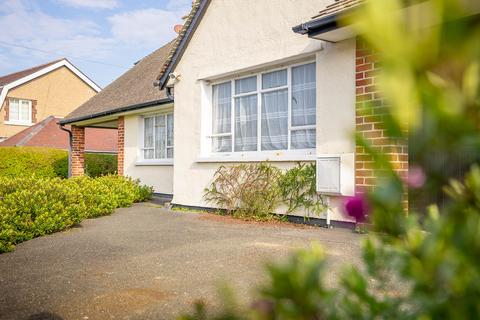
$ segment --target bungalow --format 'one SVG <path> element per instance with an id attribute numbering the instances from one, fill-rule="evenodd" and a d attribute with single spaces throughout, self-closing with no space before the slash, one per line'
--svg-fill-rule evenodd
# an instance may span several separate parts
<path id="1" fill-rule="evenodd" d="M 382 128 L 375 120 L 356 112 L 366 100 L 377 100 L 380 108 L 382 103 L 371 85 L 376 65 L 370 52 L 362 47 L 351 30 L 340 28 L 336 22 L 338 16 L 361 2 L 357 0 L 270 0 L 218 1 L 196 0 L 179 35 L 174 41 L 142 61 L 110 86 L 65 118 L 61 124 L 72 124 L 73 138 L 74 174 L 82 174 L 82 143 L 84 127 L 109 126 L 119 128 L 119 173 L 138 178 L 154 187 L 156 192 L 171 194 L 175 205 L 198 207 L 210 207 L 203 199 L 203 191 L 220 165 L 268 161 L 282 168 L 290 168 L 297 162 L 317 162 L 317 190 L 329 196 L 330 208 L 320 218 L 328 221 L 346 221 L 341 212 L 342 197 L 354 195 L 356 191 L 374 184 L 373 173 L 361 149 L 356 147 L 352 133 L 356 130 L 373 139 L 381 138 L 375 144 L 391 148 L 400 170 L 407 171 L 408 159 L 406 147 L 392 145 L 382 137 Z M 154 73 L 160 90 L 153 88 Z M 323 8 L 310 22 L 312 14 Z"/>
<path id="2" fill-rule="evenodd" d="M 86 132 L 92 128 L 118 128 L 117 150 L 118 154 L 118 173 L 140 179 L 143 183 L 154 187 L 156 193 L 168 195 L 173 195 L 173 99 L 167 95 L 167 90 L 159 90 L 154 84 L 159 71 L 170 53 L 173 43 L 169 43 L 140 60 L 129 70 L 59 122 L 63 126 L 71 123 L 72 141 L 72 148 L 71 157 L 72 165 L 71 172 L 73 176 L 83 175 L 84 171 L 83 165 L 84 161 L 85 141 Z"/>

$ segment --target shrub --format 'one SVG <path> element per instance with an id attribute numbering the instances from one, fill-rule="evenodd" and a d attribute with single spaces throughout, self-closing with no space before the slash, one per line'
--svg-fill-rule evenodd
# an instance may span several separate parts
<path id="1" fill-rule="evenodd" d="M 91 177 L 98 177 L 113 174 L 117 172 L 117 156 L 112 154 L 107 154 L 87 153 L 85 156 L 85 174 Z"/>
<path id="2" fill-rule="evenodd" d="M 28 147 L 0 147 L 0 176 L 9 177 L 28 177 L 34 175 L 38 177 L 52 178 L 57 176 L 59 172 L 56 168 L 58 164 L 66 161 L 68 167 L 68 155 L 66 151 L 46 148 Z"/>
<path id="3" fill-rule="evenodd" d="M 298 163 L 296 166 L 286 171 L 279 180 L 279 188 L 281 192 L 283 202 L 287 205 L 287 215 L 299 209 L 303 209 L 305 211 L 307 218 L 312 213 L 317 216 L 328 208 L 323 198 L 316 190 L 316 167 L 315 163 Z"/>
<path id="4" fill-rule="evenodd" d="M 0 147 L 0 176 L 13 177 L 28 177 L 34 175 L 38 177 L 51 178 L 57 177 L 64 178 L 68 178 L 68 152 L 63 150 L 35 147 Z M 99 154 L 87 153 L 85 156 L 85 175 L 92 177 L 97 177 L 105 175 L 114 174 L 117 169 L 117 156 L 109 154 Z"/>
<path id="5" fill-rule="evenodd" d="M 205 189 L 204 197 L 208 202 L 225 209 L 228 214 L 232 214 L 237 217 L 265 220 L 279 217 L 271 213 L 282 203 L 286 203 L 287 207 L 286 215 L 298 209 L 304 209 L 307 218 L 312 213 L 319 216 L 327 207 L 321 195 L 317 194 L 315 177 L 316 173 L 316 165 L 299 163 L 294 167 L 284 172 L 269 164 L 263 163 L 257 164 L 243 164 L 229 167 L 221 166 L 215 173 L 210 187 Z"/>
<path id="6" fill-rule="evenodd" d="M 83 177 L 68 179 L 28 177 L 18 178 L 0 177 L 0 232 L 0 252 L 12 251 L 16 244 L 36 237 L 62 230 L 80 222 L 85 219 L 110 214 L 115 208 L 129 206 L 135 202 L 144 201 L 150 197 L 152 192 L 151 188 L 139 185 L 138 181 L 117 176 L 105 176 L 98 178 Z"/>
<path id="7" fill-rule="evenodd" d="M 222 166 L 215 172 L 213 180 L 209 188 L 205 189 L 204 197 L 207 201 L 223 208 L 230 214 L 240 217 L 258 220 L 267 220 L 275 217 L 272 213 L 280 202 L 280 191 L 278 187 L 278 180 L 281 174 L 280 170 L 268 164 L 243 164 L 230 167 Z"/>

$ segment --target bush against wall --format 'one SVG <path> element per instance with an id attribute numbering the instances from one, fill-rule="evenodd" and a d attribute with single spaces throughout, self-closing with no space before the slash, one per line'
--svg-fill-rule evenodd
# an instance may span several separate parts
<path id="1" fill-rule="evenodd" d="M 28 177 L 17 178 L 0 177 L 0 252 L 12 251 L 18 243 L 40 236 L 62 230 L 80 222 L 85 219 L 110 214 L 116 208 L 129 206 L 133 203 L 147 200 L 152 195 L 151 187 L 140 186 L 138 182 L 127 178 L 116 176 L 105 176 L 97 178 L 84 177 L 68 179 Z"/>
<path id="2" fill-rule="evenodd" d="M 297 163 L 297 165 L 284 173 L 278 181 L 283 201 L 287 206 L 286 214 L 290 214 L 299 209 L 303 210 L 308 218 L 312 214 L 318 216 L 327 209 L 326 203 L 321 195 L 316 192 L 316 163 Z"/>
<path id="3" fill-rule="evenodd" d="M 105 175 L 115 174 L 117 171 L 117 155 L 111 154 L 87 153 L 85 155 L 85 175 L 92 177 L 99 177 Z"/>
<path id="4" fill-rule="evenodd" d="M 281 175 L 281 171 L 270 164 L 243 164 L 229 167 L 223 166 L 219 167 L 215 173 L 210 187 L 205 189 L 204 197 L 208 203 L 212 203 L 226 210 L 228 214 L 232 214 L 237 217 L 250 218 L 258 220 L 268 220 L 276 217 L 271 214 L 280 202 L 280 191 L 278 187 L 278 180 Z"/>
<path id="5" fill-rule="evenodd" d="M 284 172 L 268 163 L 255 163 L 253 164 L 242 164 L 228 167 L 224 166 L 218 168 L 209 187 L 205 189 L 204 197 L 206 201 L 226 210 L 227 214 L 231 214 L 238 217 L 260 220 L 267 220 L 280 217 L 272 213 L 283 203 L 287 205 L 286 215 L 298 210 L 303 210 L 307 217 L 312 213 L 318 215 L 327 208 L 321 196 L 317 194 L 315 183 L 315 164 L 308 164 L 298 163 L 295 167 Z"/>
<path id="6" fill-rule="evenodd" d="M 32 176 L 53 178 L 54 177 L 67 178 L 68 174 L 68 152 L 63 150 L 35 147 L 0 147 L 0 176 L 13 177 L 27 177 Z M 117 156 L 110 154 L 87 153 L 85 157 L 85 174 L 91 177 L 97 177 L 110 174 L 114 174 L 117 170 Z"/>

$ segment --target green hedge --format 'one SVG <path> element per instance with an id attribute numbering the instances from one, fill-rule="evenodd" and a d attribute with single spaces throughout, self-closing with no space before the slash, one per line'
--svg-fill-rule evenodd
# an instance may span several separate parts
<path id="1" fill-rule="evenodd" d="M 151 187 L 140 186 L 138 182 L 127 178 L 112 175 L 95 178 L 86 177 L 67 179 L 28 177 L 20 178 L 0 177 L 0 252 L 12 251 L 18 243 L 40 236 L 62 230 L 80 222 L 85 219 L 110 214 L 116 208 L 129 206 L 135 202 L 145 201 L 150 198 L 152 191 Z"/>
<path id="2" fill-rule="evenodd" d="M 0 147 L 0 176 L 9 177 L 28 177 L 34 175 L 38 177 L 50 178 L 57 177 L 66 178 L 68 174 L 68 151 L 47 148 L 31 147 Z M 85 165 L 85 174 L 91 177 L 97 177 L 115 173 L 117 169 L 117 156 L 109 154 L 86 154 Z"/>

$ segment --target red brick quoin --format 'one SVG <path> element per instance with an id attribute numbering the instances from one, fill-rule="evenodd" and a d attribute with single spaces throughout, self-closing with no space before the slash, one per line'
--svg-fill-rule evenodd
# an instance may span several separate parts
<path id="1" fill-rule="evenodd" d="M 118 175 L 123 176 L 124 174 L 124 138 L 125 132 L 124 117 L 119 117 L 118 122 L 118 152 L 117 161 L 118 161 L 117 165 L 117 169 Z"/>
<path id="2" fill-rule="evenodd" d="M 85 145 L 85 127 L 72 126 L 71 129 L 72 135 L 71 158 L 71 174 L 73 177 L 78 176 L 83 176 L 84 174 Z"/>
<path id="3" fill-rule="evenodd" d="M 408 173 L 408 143 L 399 143 L 389 138 L 382 122 L 382 118 L 386 112 L 386 103 L 377 89 L 376 85 L 377 81 L 377 74 L 380 67 L 378 59 L 372 51 L 361 40 L 357 38 L 356 53 L 356 131 L 364 137 L 374 148 L 388 155 L 393 166 L 400 176 L 405 177 Z M 373 167 L 373 160 L 371 156 L 367 154 L 363 147 L 357 145 L 356 149 L 355 164 L 356 169 L 355 176 L 357 194 L 375 186 L 375 177 Z"/>

